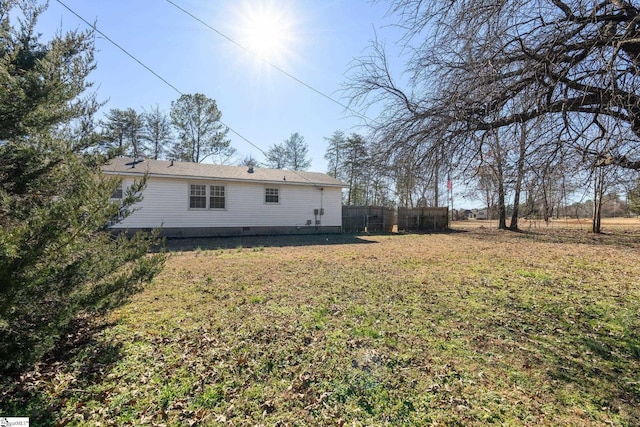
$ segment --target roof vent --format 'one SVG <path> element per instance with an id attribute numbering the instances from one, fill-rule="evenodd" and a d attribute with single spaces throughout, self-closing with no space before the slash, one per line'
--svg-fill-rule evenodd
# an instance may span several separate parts
<path id="1" fill-rule="evenodd" d="M 254 168 L 253 166 L 249 166 L 248 170 L 247 172 L 251 174 L 254 173 Z"/>
<path id="2" fill-rule="evenodd" d="M 133 159 L 133 161 L 131 162 L 125 163 L 125 165 L 130 166 L 132 167 L 130 168 L 135 168 L 136 164 L 144 162 L 144 159 Z"/>

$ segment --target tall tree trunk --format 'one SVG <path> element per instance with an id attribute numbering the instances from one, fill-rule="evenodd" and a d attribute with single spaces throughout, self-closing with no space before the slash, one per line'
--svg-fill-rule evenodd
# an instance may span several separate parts
<path id="1" fill-rule="evenodd" d="M 122 132 L 119 136 L 118 143 L 119 141 L 118 150 L 119 150 L 118 155 L 123 156 L 125 155 L 124 139 L 124 135 Z"/>
<path id="2" fill-rule="evenodd" d="M 357 170 L 356 162 L 351 162 L 349 181 L 349 190 L 348 205 L 359 205 L 360 203 L 358 191 L 359 189 L 359 178 Z"/>
<path id="3" fill-rule="evenodd" d="M 504 179 L 503 155 L 500 142 L 499 135 L 495 133 L 495 169 L 498 187 L 498 230 L 507 230 L 506 221 L 506 215 L 505 192 L 506 194 Z"/>
<path id="4" fill-rule="evenodd" d="M 600 200 L 596 201 L 598 202 L 594 201 L 593 213 L 592 224 L 592 229 L 591 231 L 596 234 L 600 234 L 601 232 L 601 202 Z"/>
<path id="5" fill-rule="evenodd" d="M 434 207 L 439 207 L 439 160 L 440 162 L 439 156 L 437 150 L 435 156 L 435 161 L 433 173 L 434 177 Z"/>
<path id="6" fill-rule="evenodd" d="M 592 228 L 592 232 L 597 234 L 601 233 L 601 217 L 602 199 L 604 191 L 605 172 L 603 166 L 594 172 L 594 196 L 593 205 Z"/>
<path id="7" fill-rule="evenodd" d="M 526 150 L 526 144 L 527 136 L 526 123 L 521 123 L 521 129 L 519 145 L 519 155 L 517 163 L 517 175 L 515 184 L 513 208 L 509 230 L 518 231 L 518 225 L 519 209 L 521 188 L 524 177 L 524 169 Z"/>
<path id="8" fill-rule="evenodd" d="M 493 211 L 494 207 L 493 200 L 490 189 L 487 188 L 485 191 L 485 199 L 487 202 L 487 220 L 491 221 L 493 218 Z"/>
<path id="9" fill-rule="evenodd" d="M 505 196 L 505 192 L 503 176 L 500 177 L 498 184 L 498 215 L 499 213 L 498 229 L 503 230 L 507 230 L 506 221 L 506 213 Z"/>
<path id="10" fill-rule="evenodd" d="M 546 180 L 546 172 L 543 178 L 542 184 L 543 194 L 543 217 L 546 224 L 549 225 L 550 217 L 553 211 L 553 204 L 549 200 L 550 197 Z"/>
<path id="11" fill-rule="evenodd" d="M 542 178 L 542 199 L 543 207 L 542 213 L 544 220 L 545 224 L 549 225 L 550 220 L 553 215 L 554 201 L 549 193 L 552 191 L 550 185 L 549 181 L 554 178 L 548 175 L 546 172 Z"/>
<path id="12" fill-rule="evenodd" d="M 194 156 L 194 161 L 195 163 L 199 163 L 200 161 L 200 136 L 198 133 L 196 140 L 196 145 L 194 153 L 195 157 Z"/>
<path id="13" fill-rule="evenodd" d="M 350 174 L 349 183 L 349 193 L 347 203 L 348 206 L 352 205 L 353 200 L 354 182 L 353 184 L 354 178 L 354 176 L 353 169 Z"/>

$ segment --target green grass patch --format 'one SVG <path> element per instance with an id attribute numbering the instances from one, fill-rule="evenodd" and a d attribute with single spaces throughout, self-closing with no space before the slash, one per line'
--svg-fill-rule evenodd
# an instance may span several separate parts
<path id="1" fill-rule="evenodd" d="M 197 248 L 172 254 L 163 273 L 148 287 L 106 318 L 97 318 L 81 332 L 69 335 L 67 345 L 21 378 L 0 379 L 0 416 L 28 415 L 34 425 L 342 425 L 461 425 L 640 425 L 640 267 L 628 236 L 603 236 L 597 241 L 568 233 L 527 235 L 481 230 L 467 233 L 369 237 L 333 245 L 321 244 L 288 246 L 280 239 L 277 246 L 258 245 Z"/>

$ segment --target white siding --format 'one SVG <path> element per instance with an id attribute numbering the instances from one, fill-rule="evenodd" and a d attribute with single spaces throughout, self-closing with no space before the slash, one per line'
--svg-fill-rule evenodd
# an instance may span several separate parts
<path id="1" fill-rule="evenodd" d="M 179 227 L 240 227 L 277 226 L 306 226 L 308 219 L 315 226 L 314 209 L 323 208 L 325 214 L 319 218 L 322 226 L 341 226 L 342 205 L 341 188 L 325 187 L 321 192 L 320 187 L 285 184 L 246 183 L 149 177 L 147 186 L 143 193 L 144 200 L 135 207 L 139 210 L 114 227 L 120 228 Z M 189 184 L 225 185 L 226 210 L 211 210 L 189 209 Z M 265 187 L 279 188 L 280 204 L 264 204 Z M 124 178 L 123 186 L 131 185 L 131 178 Z"/>

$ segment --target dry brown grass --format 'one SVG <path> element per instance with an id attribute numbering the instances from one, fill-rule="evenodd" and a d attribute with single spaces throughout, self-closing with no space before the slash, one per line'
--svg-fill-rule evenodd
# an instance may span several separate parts
<path id="1" fill-rule="evenodd" d="M 640 229 L 625 225 L 616 231 L 596 237 L 580 229 L 533 230 L 520 233 L 500 232 L 486 228 L 431 235 L 323 236 L 228 239 L 173 242 L 166 269 L 152 285 L 106 319 L 90 343 L 76 348 L 63 363 L 47 363 L 21 380 L 3 386 L 0 409 L 27 407 L 41 423 L 208 425 L 555 425 L 640 425 L 640 291 L 638 259 Z"/>
<path id="2" fill-rule="evenodd" d="M 525 231 L 534 230 L 561 229 L 569 228 L 570 229 L 581 229 L 587 231 L 591 229 L 591 219 L 587 218 L 571 218 L 553 219 L 547 223 L 543 220 L 522 218 L 519 221 L 520 228 Z M 640 217 L 620 217 L 616 218 L 602 218 L 602 227 L 604 232 L 614 232 L 622 228 L 627 229 L 640 230 Z M 497 228 L 498 220 L 467 220 L 465 221 L 455 221 L 450 225 L 454 229 L 464 229 L 487 228 L 493 229 Z"/>

